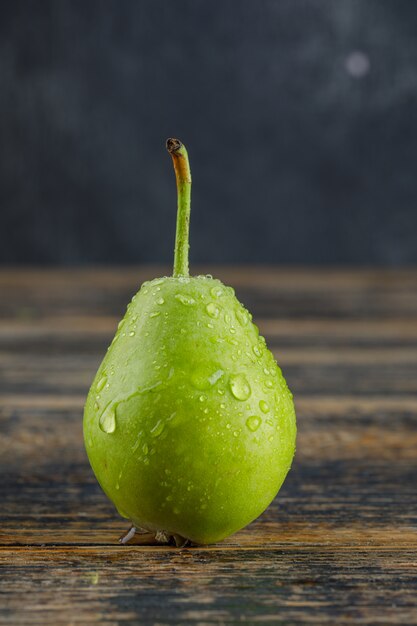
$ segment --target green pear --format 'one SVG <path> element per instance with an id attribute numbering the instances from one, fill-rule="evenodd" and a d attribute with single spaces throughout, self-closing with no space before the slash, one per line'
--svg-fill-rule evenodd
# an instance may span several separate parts
<path id="1" fill-rule="evenodd" d="M 188 238 L 190 207 L 191 177 L 186 149 L 179 140 L 169 139 L 166 145 L 173 159 L 178 189 L 177 233 L 173 276 L 145 282 L 132 300 L 92 384 L 85 406 L 84 419 L 84 439 L 89 460 L 98 481 L 121 515 L 129 519 L 135 529 L 144 529 L 160 540 L 204 544 L 218 542 L 242 528 L 261 514 L 275 497 L 289 470 L 295 450 L 296 422 L 292 397 L 280 369 L 248 312 L 237 299 L 232 288 L 209 276 L 190 277 L 188 270 Z"/>

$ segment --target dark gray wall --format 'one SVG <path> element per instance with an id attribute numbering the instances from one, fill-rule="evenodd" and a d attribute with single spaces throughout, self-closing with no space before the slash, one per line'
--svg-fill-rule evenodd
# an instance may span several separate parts
<path id="1" fill-rule="evenodd" d="M 417 262 L 417 2 L 413 0 L 65 0 L 12 0 L 0 3 L 0 263 L 71 263 L 171 261 L 176 207 L 173 171 L 163 144 L 167 136 L 178 136 L 188 145 L 194 177 L 191 258 L 198 262 L 345 263 L 407 264 Z"/>

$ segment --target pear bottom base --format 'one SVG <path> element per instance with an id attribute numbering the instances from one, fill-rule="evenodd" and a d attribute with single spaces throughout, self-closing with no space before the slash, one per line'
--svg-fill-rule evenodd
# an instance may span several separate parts
<path id="1" fill-rule="evenodd" d="M 157 531 L 154 533 L 144 529 L 138 528 L 132 525 L 126 534 L 119 538 L 119 543 L 122 545 L 173 545 L 179 548 L 190 545 L 194 545 L 188 539 L 176 534 L 170 534 L 164 531 Z"/>

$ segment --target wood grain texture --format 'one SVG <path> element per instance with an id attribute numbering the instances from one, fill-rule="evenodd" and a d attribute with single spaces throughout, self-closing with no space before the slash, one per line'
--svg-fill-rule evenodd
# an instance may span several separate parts
<path id="1" fill-rule="evenodd" d="M 100 490 L 90 470 L 82 444 L 82 410 L 89 384 L 131 296 L 143 280 L 166 273 L 166 268 L 142 268 L 100 270 L 2 270 L 0 280 L 0 624 L 234 624 L 238 623 L 309 624 L 417 624 L 417 270 L 282 270 L 271 268 L 217 268 L 216 275 L 235 287 L 238 297 L 248 306 L 283 369 L 295 397 L 299 432 L 295 463 L 277 499 L 256 522 L 219 545 L 202 548 L 120 547 L 116 540 L 127 528 Z"/>

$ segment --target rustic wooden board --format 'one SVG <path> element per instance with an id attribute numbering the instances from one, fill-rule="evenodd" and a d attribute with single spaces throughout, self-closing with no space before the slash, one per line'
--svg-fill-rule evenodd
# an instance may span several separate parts
<path id="1" fill-rule="evenodd" d="M 417 624 L 417 270 L 316 270 L 260 268 L 218 268 L 215 274 L 234 286 L 240 299 L 249 307 L 278 360 L 295 395 L 299 432 L 296 461 L 276 501 L 254 524 L 219 545 L 202 548 L 120 547 L 116 540 L 127 528 L 100 490 L 90 470 L 82 444 L 82 409 L 88 386 L 131 296 L 143 280 L 166 273 L 166 268 L 139 268 L 98 270 L 2 270 L 0 280 L 0 624 L 182 624 L 188 621 L 200 624 L 270 623 L 279 624 Z"/>

